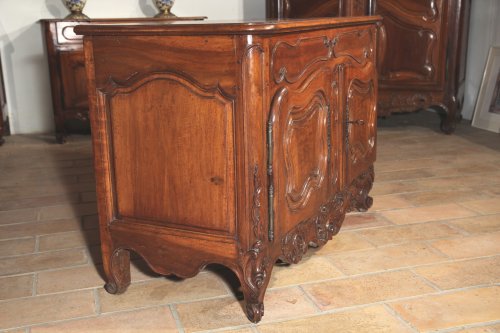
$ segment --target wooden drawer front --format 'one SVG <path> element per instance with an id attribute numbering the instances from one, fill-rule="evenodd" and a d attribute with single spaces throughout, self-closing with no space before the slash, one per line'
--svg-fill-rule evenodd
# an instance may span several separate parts
<path id="1" fill-rule="evenodd" d="M 57 40 L 58 44 L 62 45 L 67 44 L 77 44 L 75 45 L 82 44 L 83 35 L 76 35 L 73 30 L 76 25 L 81 24 L 86 24 L 82 22 L 57 22 L 56 25 Z"/>

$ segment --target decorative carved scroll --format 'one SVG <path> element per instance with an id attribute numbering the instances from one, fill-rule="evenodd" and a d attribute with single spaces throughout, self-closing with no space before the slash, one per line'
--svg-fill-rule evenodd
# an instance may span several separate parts
<path id="1" fill-rule="evenodd" d="M 349 205 L 346 212 L 359 211 L 363 212 L 367 210 L 372 206 L 373 202 L 373 198 L 368 195 L 373 186 L 374 178 L 374 170 L 373 166 L 370 166 L 369 169 L 356 178 L 351 184 L 349 188 Z"/>
<path id="2" fill-rule="evenodd" d="M 372 187 L 374 179 L 373 165 L 368 170 L 362 174 L 352 182 L 348 188 L 337 194 L 329 201 L 321 206 L 319 210 L 315 216 L 302 222 L 289 232 L 285 236 L 282 241 L 282 260 L 289 263 L 298 263 L 307 251 L 309 245 L 322 246 L 336 234 L 338 233 L 344 220 L 346 213 L 353 211 L 363 211 L 371 207 L 373 200 L 368 194 Z"/>
<path id="3" fill-rule="evenodd" d="M 374 44 L 372 38 L 372 34 L 370 30 L 362 30 L 358 31 L 351 31 L 340 34 L 333 39 L 333 53 L 335 58 L 343 57 L 347 57 L 355 61 L 357 64 L 364 65 L 374 52 Z"/>
<path id="4" fill-rule="evenodd" d="M 254 241 L 252 246 L 248 251 L 240 250 L 240 257 L 242 261 L 241 265 L 243 269 L 243 280 L 241 281 L 246 303 L 246 310 L 248 318 L 253 322 L 259 322 L 264 313 L 264 306 L 262 301 L 264 292 L 267 285 L 272 264 L 268 255 L 268 251 L 264 236 L 263 223 L 260 216 L 262 187 L 259 174 L 258 165 L 255 165 L 253 174 L 254 180 L 254 190 L 252 204 L 252 216 L 251 216 Z"/>
<path id="5" fill-rule="evenodd" d="M 271 60 L 271 72 L 276 83 L 278 84 L 284 81 L 290 83 L 294 83 L 298 81 L 313 67 L 318 63 L 327 61 L 331 56 L 329 45 L 329 41 L 327 37 L 323 36 L 324 37 L 306 38 L 299 39 L 294 45 L 284 41 L 280 41 L 275 44 L 272 51 Z"/>

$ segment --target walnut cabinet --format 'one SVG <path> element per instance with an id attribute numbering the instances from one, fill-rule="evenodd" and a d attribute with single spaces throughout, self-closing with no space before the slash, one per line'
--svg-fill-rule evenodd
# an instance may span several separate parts
<path id="1" fill-rule="evenodd" d="M 385 116 L 398 112 L 409 112 L 425 108 L 432 108 L 439 112 L 442 117 L 441 128 L 444 133 L 453 133 L 457 119 L 461 119 L 461 112 L 464 96 L 466 56 L 470 8 L 471 0 L 290 0 L 267 0 L 268 16 L 289 18 L 347 16 L 375 14 L 383 17 L 379 41 L 379 96 L 378 115 Z"/>
<path id="2" fill-rule="evenodd" d="M 193 277 L 209 263 L 221 264 L 232 270 L 241 282 L 248 318 L 256 323 L 264 313 L 263 299 L 274 263 L 279 259 L 296 264 L 310 245 L 321 246 L 337 233 L 347 212 L 367 210 L 373 202 L 368 195 L 374 179 L 373 165 L 376 153 L 376 124 L 377 78 L 376 73 L 377 17 L 353 18 L 237 23 L 159 23 L 91 25 L 79 26 L 74 31 L 83 35 L 88 83 L 104 269 L 108 280 L 106 290 L 111 293 L 123 293 L 130 282 L 130 251 L 138 252 L 157 273 Z"/>

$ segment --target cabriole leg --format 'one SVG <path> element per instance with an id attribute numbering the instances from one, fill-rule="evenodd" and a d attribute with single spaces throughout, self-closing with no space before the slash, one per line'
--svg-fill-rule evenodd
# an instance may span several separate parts
<path id="1" fill-rule="evenodd" d="M 130 284 L 131 280 L 130 273 L 130 254 L 128 250 L 121 249 L 117 249 L 112 252 L 110 257 L 103 256 L 104 269 L 108 280 L 104 288 L 108 293 L 115 294 L 120 294 L 124 292 Z"/>

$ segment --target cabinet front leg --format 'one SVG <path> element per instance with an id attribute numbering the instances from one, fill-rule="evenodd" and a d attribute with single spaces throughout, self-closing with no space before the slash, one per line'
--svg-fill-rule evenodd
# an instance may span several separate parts
<path id="1" fill-rule="evenodd" d="M 349 189 L 351 200 L 350 199 L 349 211 L 358 211 L 363 212 L 368 210 L 372 206 L 373 202 L 373 198 L 368 195 L 373 185 L 374 179 L 374 169 L 371 165 L 370 168 L 353 181 Z"/>
<path id="2" fill-rule="evenodd" d="M 103 256 L 104 269 L 108 280 L 104 287 L 107 292 L 111 294 L 120 294 L 124 292 L 130 284 L 131 280 L 130 273 L 130 254 L 128 250 L 122 249 L 116 249 L 111 253 L 110 257 Z"/>
<path id="3" fill-rule="evenodd" d="M 269 282 L 272 268 L 272 264 L 268 257 L 267 257 L 259 244 L 243 256 L 242 266 L 237 274 L 239 278 L 246 305 L 245 308 L 247 317 L 251 322 L 255 323 L 259 322 L 264 314 L 264 306 L 263 302 L 266 289 Z"/>

